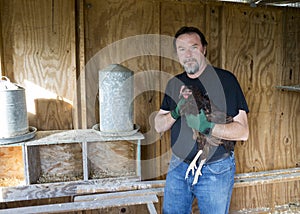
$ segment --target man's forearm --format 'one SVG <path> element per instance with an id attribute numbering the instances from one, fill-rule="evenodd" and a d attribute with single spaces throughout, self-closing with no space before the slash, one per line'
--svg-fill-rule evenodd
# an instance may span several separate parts
<path id="1" fill-rule="evenodd" d="M 165 132 L 166 131 L 170 129 L 175 122 L 176 120 L 171 116 L 170 112 L 164 111 L 166 112 L 160 111 L 159 111 L 155 118 L 155 130 L 159 133 Z"/>
<path id="2" fill-rule="evenodd" d="M 245 141 L 248 139 L 249 133 L 249 129 L 248 125 L 247 116 L 245 112 L 240 110 L 239 114 L 234 118 L 234 122 L 226 124 L 215 124 L 214 128 L 212 130 L 212 135 L 215 137 L 226 140 L 241 141 L 239 140 Z"/>
<path id="3" fill-rule="evenodd" d="M 231 122 L 233 123 L 225 124 L 216 124 L 212 130 L 212 136 L 222 139 L 227 140 L 240 141 L 238 140 L 246 141 L 248 138 L 248 132 L 245 127 L 244 127 L 240 124 L 237 122 Z"/>

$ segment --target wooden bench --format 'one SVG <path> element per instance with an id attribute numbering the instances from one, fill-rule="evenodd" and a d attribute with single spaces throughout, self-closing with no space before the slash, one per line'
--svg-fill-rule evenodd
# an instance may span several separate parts
<path id="1" fill-rule="evenodd" d="M 159 202 L 157 196 L 163 196 L 163 189 L 165 184 L 165 180 L 145 181 L 137 181 L 131 180 L 120 182 L 113 181 L 108 183 L 108 181 L 100 183 L 98 182 L 94 183 L 90 182 L 82 183 L 76 186 L 74 184 L 72 191 L 68 193 L 74 196 L 74 202 L 25 207 L 6 209 L 0 209 L 0 213 L 23 213 L 21 214 L 30 213 L 52 213 L 74 211 L 98 209 L 106 208 L 110 207 L 127 206 L 145 204 L 147 205 L 149 213 L 153 214 L 157 213 L 153 203 Z M 238 188 L 243 187 L 286 182 L 300 181 L 300 167 L 294 168 L 278 170 L 273 170 L 260 172 L 244 173 L 235 175 L 235 183 L 234 188 Z M 31 188 L 31 192 L 36 187 L 36 192 L 40 191 L 37 185 L 15 187 L 14 188 L 11 196 L 15 195 L 14 192 L 26 191 L 26 188 Z M 42 185 L 39 186 L 47 189 L 53 193 L 52 185 L 47 183 L 47 187 Z M 24 198 L 23 200 L 33 200 L 33 198 L 28 199 Z M 55 186 L 56 192 L 59 188 Z"/>
<path id="2" fill-rule="evenodd" d="M 158 202 L 158 197 L 154 194 L 150 194 L 144 195 L 138 194 L 136 195 L 124 194 L 117 197 L 116 195 L 112 196 L 108 194 L 102 194 L 100 199 L 93 200 L 95 199 L 88 200 L 71 202 L 59 204 L 40 205 L 36 206 L 23 207 L 15 208 L 0 210 L 0 213 L 14 214 L 37 213 L 56 213 L 67 212 L 87 210 L 101 209 L 105 208 L 123 206 L 129 206 L 134 205 L 147 204 L 148 209 L 150 214 L 157 214 L 156 210 L 153 204 L 154 203 Z"/>

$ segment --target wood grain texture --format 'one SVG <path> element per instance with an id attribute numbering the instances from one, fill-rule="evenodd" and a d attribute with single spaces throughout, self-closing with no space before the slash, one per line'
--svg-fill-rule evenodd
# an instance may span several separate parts
<path id="1" fill-rule="evenodd" d="M 220 4 L 213 5 L 209 4 L 206 4 L 205 7 L 206 14 L 205 19 L 205 25 L 206 27 L 205 32 L 207 32 L 205 35 L 208 42 L 207 58 L 211 64 L 217 67 L 221 67 L 222 59 L 222 50 L 220 50 L 220 47 L 222 47 L 222 43 L 223 39 L 222 34 L 224 32 L 224 28 L 222 32 L 223 21 L 223 16 L 224 6 Z"/>
<path id="2" fill-rule="evenodd" d="M 81 1 L 81 25 L 84 35 L 80 34 L 81 41 L 81 64 L 87 63 L 104 48 L 122 39 L 133 38 L 137 35 L 151 33 L 172 36 L 181 25 L 193 25 L 199 27 L 208 38 L 208 59 L 215 65 L 232 71 L 237 77 L 246 96 L 250 110 L 249 116 L 250 138 L 245 142 L 239 142 L 236 148 L 237 172 L 258 172 L 263 170 L 288 168 L 299 166 L 300 161 L 299 142 L 299 93 L 280 91 L 274 87 L 280 85 L 299 84 L 299 28 L 299 9 L 267 6 L 252 8 L 247 4 L 215 3 L 208 1 L 164 1 L 160 0 L 100 1 Z M 15 82 L 36 86 L 34 91 L 28 87 L 30 102 L 38 111 L 30 113 L 30 124 L 45 129 L 70 129 L 76 117 L 72 117 L 70 102 L 75 96 L 76 67 L 75 58 L 76 54 L 75 31 L 75 0 L 61 1 L 57 0 L 35 1 L 10 1 L 0 0 L 1 58 L 2 70 Z M 153 73 L 145 73 L 138 81 L 141 85 L 159 91 L 148 91 L 137 93 L 135 101 L 135 121 L 147 135 L 143 143 L 143 159 L 150 162 L 144 161 L 143 173 L 146 178 L 157 176 L 164 177 L 167 170 L 170 154 L 170 136 L 166 132 L 159 141 L 152 127 L 153 113 L 158 110 L 166 83 L 166 79 Z M 133 70 L 137 74 L 147 70 L 160 70 L 171 76 L 180 72 L 182 68 L 174 59 L 148 56 L 149 49 L 158 55 L 163 53 L 168 44 L 151 40 L 140 46 L 134 46 L 136 40 L 130 40 L 135 42 L 123 43 L 117 48 L 113 47 L 95 60 L 95 69 L 91 79 L 85 76 L 87 94 L 82 99 L 92 106 L 91 111 L 87 108 L 87 127 L 94 125 L 96 120 L 95 108 L 97 99 L 88 92 L 90 86 L 97 87 L 98 80 L 97 73 L 98 69 L 113 62 L 119 62 Z M 235 208 L 273 205 L 274 201 L 286 203 L 290 200 L 299 200 L 299 183 L 291 183 L 284 185 L 275 185 L 248 187 L 238 190 L 233 199 Z M 48 99 L 43 92 L 50 92 L 52 102 L 44 102 L 43 99 Z M 146 54 L 142 57 L 132 57 L 136 52 Z M 60 100 L 68 105 L 61 105 Z M 43 93 L 35 95 L 39 90 Z"/>
<path id="3" fill-rule="evenodd" d="M 81 144 L 76 143 L 74 144 L 69 144 L 51 145 L 39 146 L 40 160 L 41 173 L 37 183 L 46 183 L 68 181 L 74 181 L 83 179 L 83 170 L 82 161 Z"/>
<path id="4" fill-rule="evenodd" d="M 283 50 L 282 55 L 283 53 L 283 65 L 281 74 L 281 78 L 280 85 L 295 85 L 300 83 L 300 46 L 299 42 L 300 38 L 300 18 L 299 11 L 292 8 L 286 8 L 283 11 L 283 19 L 284 23 L 283 28 Z"/>
<path id="5" fill-rule="evenodd" d="M 183 26 L 195 26 L 202 30 L 205 34 L 205 8 L 204 4 L 200 3 L 176 2 L 161 2 L 161 34 L 166 35 L 173 37 L 179 28 Z M 170 132 L 165 132 L 161 138 L 161 149 L 160 147 L 161 155 L 165 159 L 161 164 L 161 175 L 165 175 L 168 169 L 168 166 L 171 155 L 170 136 Z M 169 78 L 184 71 L 178 61 L 175 55 L 174 58 L 169 59 L 167 58 L 161 58 L 161 70 L 166 72 L 170 75 Z M 168 41 L 163 47 L 175 53 L 173 47 L 172 41 Z M 162 93 L 165 90 L 167 81 L 162 78 L 161 85 Z"/>
<path id="6" fill-rule="evenodd" d="M 236 156 L 239 163 L 237 170 L 238 172 L 257 171 L 272 169 L 274 164 L 273 155 L 275 140 L 275 112 L 276 106 L 275 102 L 276 96 L 276 92 L 274 88 L 277 83 L 277 73 L 280 59 L 278 54 L 277 45 L 280 40 L 281 15 L 280 10 L 273 9 L 267 10 L 260 8 L 255 9 L 243 6 L 232 5 L 232 7 L 227 6 L 224 15 L 225 24 L 227 27 L 224 37 L 223 48 L 223 67 L 231 71 L 235 74 L 239 81 L 246 97 L 250 111 L 249 116 L 250 136 L 249 141 L 241 143 L 245 149 L 246 144 L 250 144 L 247 150 L 237 148 Z"/>
<path id="7" fill-rule="evenodd" d="M 89 174 L 91 179 L 95 179 L 113 177 L 131 176 L 136 175 L 136 148 L 134 143 L 125 141 L 117 141 L 115 142 L 96 142 L 88 144 L 88 159 L 90 166 L 90 170 Z"/>
<path id="8" fill-rule="evenodd" d="M 159 62 L 158 57 L 160 53 L 159 46 L 159 7 L 158 3 L 150 1 L 143 1 L 131 0 L 129 1 L 90 1 L 86 5 L 85 12 L 86 40 L 85 42 L 87 70 L 86 69 L 87 99 L 87 126 L 90 127 L 95 124 L 98 120 L 99 115 L 97 111 L 98 105 L 98 101 L 96 96 L 98 89 L 98 71 L 113 63 L 121 64 L 134 72 L 134 122 L 140 126 L 140 130 L 145 134 L 145 139 L 142 143 L 143 158 L 149 161 L 143 161 L 144 166 L 142 167 L 144 180 L 159 176 L 159 160 L 156 156 L 158 152 L 158 148 L 153 125 L 153 113 L 159 109 L 160 102 L 159 98 L 160 82 L 158 73 L 153 71 L 159 71 Z"/>
<path id="9" fill-rule="evenodd" d="M 22 158 L 25 160 L 24 167 L 25 165 L 25 175 L 26 185 L 30 185 L 31 184 L 36 183 L 41 175 L 41 165 L 39 148 L 35 146 L 31 147 L 28 147 L 24 145 L 23 148 L 24 156 L 26 157 Z"/>
<path id="10" fill-rule="evenodd" d="M 3 39 L 3 51 L 4 69 L 6 74 L 11 80 L 24 86 L 26 90 L 27 104 L 28 108 L 32 113 L 29 118 L 29 123 L 35 126 L 39 123 L 40 118 L 36 116 L 34 101 L 37 99 L 60 98 L 72 104 L 76 94 L 75 85 L 76 80 L 75 71 L 76 67 L 75 62 L 74 6 L 74 0 L 65 1 L 48 0 L 46 1 L 9 1 L 2 1 L 1 5 L 3 9 L 1 12 Z M 40 109 L 40 114 L 47 114 L 52 111 L 52 105 L 48 108 Z M 54 121 L 47 121 L 48 125 L 42 121 L 43 125 L 50 129 Z M 69 121 L 62 126 L 66 129 L 70 127 Z M 41 90 L 45 91 L 41 95 Z M 63 116 L 57 118 L 63 118 Z"/>
<path id="11" fill-rule="evenodd" d="M 276 157 L 274 164 L 274 168 L 278 169 L 283 168 L 288 168 L 298 166 L 299 168 L 300 162 L 300 155 L 299 151 L 300 147 L 299 143 L 300 141 L 299 131 L 300 123 L 300 97 L 298 92 L 294 92 L 278 91 L 278 97 L 279 103 L 277 112 L 276 117 L 278 121 L 278 131 L 275 136 L 276 136 L 276 150 L 274 150 L 274 157 Z"/>
<path id="12" fill-rule="evenodd" d="M 277 157 L 275 161 L 275 168 L 287 168 L 296 166 L 300 166 L 300 151 L 299 153 L 300 146 L 299 142 L 300 138 L 299 134 L 300 120 L 300 96 L 299 92 L 291 91 L 285 91 L 277 90 L 277 101 L 279 104 L 277 105 L 276 116 L 278 131 L 275 136 L 277 144 L 274 156 Z M 278 85 L 295 85 L 300 83 L 300 50 L 299 45 L 300 41 L 299 24 L 300 18 L 299 11 L 291 8 L 283 9 L 283 31 L 282 38 L 283 42 L 282 49 L 282 61 L 283 63 L 281 67 L 280 75 L 278 75 Z"/>
<path id="13" fill-rule="evenodd" d="M 22 147 L 20 146 L 15 146 L 13 147 L 1 147 L 0 150 L 0 186 L 13 186 L 23 184 L 24 186 L 25 182 L 24 169 L 24 165 L 22 151 Z"/>

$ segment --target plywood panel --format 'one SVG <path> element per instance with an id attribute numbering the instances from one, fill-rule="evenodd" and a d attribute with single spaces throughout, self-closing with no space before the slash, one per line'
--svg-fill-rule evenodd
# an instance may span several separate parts
<path id="1" fill-rule="evenodd" d="M 142 143 L 143 165 L 142 169 L 143 171 L 144 179 L 155 178 L 158 170 L 156 162 L 159 161 L 155 157 L 157 153 L 157 143 L 152 120 L 154 112 L 158 110 L 160 104 L 158 92 L 160 88 L 159 75 L 159 29 L 159 6 L 158 2 L 130 0 L 131 1 L 90 1 L 86 4 L 85 13 L 86 39 L 85 43 L 86 57 L 87 109 L 87 125 L 90 127 L 99 122 L 97 90 L 98 92 L 98 71 L 113 63 L 122 64 L 134 72 L 134 122 L 140 126 L 140 130 L 145 134 L 145 139 Z"/>
<path id="2" fill-rule="evenodd" d="M 276 169 L 283 168 L 288 168 L 300 165 L 300 138 L 299 134 L 300 120 L 300 92 L 277 90 L 277 101 L 278 103 L 276 112 L 276 116 L 278 123 L 278 130 L 276 133 L 276 141 L 277 145 L 273 155 L 277 157 L 274 164 Z M 299 23 L 300 19 L 299 10 L 288 8 L 283 11 L 283 32 L 282 37 L 283 43 L 282 50 L 283 63 L 280 69 L 281 69 L 278 76 L 278 85 L 295 85 L 300 83 L 300 47 L 299 49 L 300 39 Z"/>
<path id="3" fill-rule="evenodd" d="M 81 145 L 80 143 L 75 143 L 73 144 L 69 144 L 49 145 L 39 146 L 40 157 L 39 157 L 41 172 L 40 176 L 36 182 L 37 183 L 46 183 L 57 182 L 70 181 L 83 180 L 82 152 Z"/>
<path id="4" fill-rule="evenodd" d="M 205 5 L 201 3 L 174 2 L 173 2 L 165 1 L 161 3 L 161 34 L 169 36 L 173 38 L 178 29 L 184 26 L 194 26 L 199 28 L 205 35 Z M 184 71 L 182 69 L 177 59 L 173 48 L 172 39 L 168 39 L 167 41 L 164 41 L 162 48 L 166 49 L 174 54 L 172 58 L 163 58 L 161 61 L 161 69 L 169 74 L 168 78 L 169 78 Z M 161 173 L 163 176 L 167 172 L 168 166 L 169 161 L 171 153 L 170 148 L 170 135 L 167 131 L 161 138 L 161 156 L 164 157 L 164 161 L 162 161 L 161 169 Z M 167 78 L 162 78 L 161 85 L 162 92 L 164 92 L 167 82 Z M 171 54 L 165 54 L 170 56 Z"/>
<path id="5" fill-rule="evenodd" d="M 280 59 L 278 53 L 277 44 L 280 40 L 280 32 L 281 28 L 280 24 L 281 14 L 279 10 L 273 9 L 265 10 L 262 8 L 256 8 L 254 9 L 249 7 L 232 5 L 226 7 L 226 12 L 224 13 L 224 17 L 226 28 L 226 32 L 224 36 L 224 43 L 223 50 L 224 58 L 222 63 L 224 67 L 232 71 L 237 77 L 243 89 L 252 112 L 271 112 L 274 96 L 274 87 L 276 83 L 277 68 L 280 64 Z"/>
<path id="6" fill-rule="evenodd" d="M 2 11 L 1 10 L 3 49 L 3 59 L 4 71 L 11 80 L 20 84 L 26 88 L 26 94 L 28 111 L 30 112 L 29 121 L 31 125 L 38 126 L 39 118 L 35 114 L 48 114 L 51 108 L 35 109 L 35 101 L 39 99 L 59 99 L 72 105 L 76 95 L 75 56 L 75 32 L 74 25 L 75 21 L 74 16 L 74 0 L 61 1 L 57 0 L 35 1 L 36 0 L 24 1 L 15 1 L 1 1 Z M 51 128 L 53 121 L 48 120 L 44 127 Z M 67 124 L 62 125 L 64 129 L 70 128 L 70 123 L 67 119 Z M 72 109 L 68 109 L 72 113 Z M 64 117 L 63 113 L 60 117 Z"/>
<path id="7" fill-rule="evenodd" d="M 281 15 L 280 11 L 273 8 L 266 10 L 263 8 L 252 8 L 244 6 L 228 5 L 224 13 L 224 24 L 226 27 L 226 32 L 224 32 L 224 42 L 222 56 L 224 56 L 222 61 L 223 67 L 233 72 L 237 77 L 245 94 L 250 110 L 249 118 L 250 134 L 250 138 L 246 143 L 251 144 L 249 148 L 245 150 L 240 149 L 236 154 L 239 164 L 237 172 L 257 171 L 273 169 L 273 152 L 275 140 L 274 136 L 275 134 L 275 113 L 276 105 L 274 104 L 276 96 L 275 86 L 277 81 L 277 73 L 280 62 L 280 58 L 277 45 L 280 40 L 280 23 Z M 252 163 L 252 167 L 247 167 L 248 163 Z"/>
<path id="8" fill-rule="evenodd" d="M 24 179 L 25 181 L 24 171 L 25 173 L 23 158 L 22 151 L 22 147 L 20 146 L 13 146 L 11 147 L 1 147 L 0 150 L 0 186 L 10 186 L 23 185 L 25 184 Z"/>
<path id="9" fill-rule="evenodd" d="M 222 50 L 219 48 L 222 47 L 222 40 L 223 42 L 222 32 L 223 21 L 222 16 L 223 18 L 223 14 L 224 6 L 221 4 L 207 4 L 205 9 L 206 11 L 206 39 L 208 42 L 207 58 L 211 64 L 217 67 L 221 67 L 222 65 Z"/>
<path id="10" fill-rule="evenodd" d="M 122 141 L 118 141 L 114 142 L 98 142 L 88 143 L 88 159 L 90 167 L 89 175 L 91 179 L 95 179 L 113 177 L 127 177 L 136 175 L 136 148 L 134 142 Z"/>
<path id="11" fill-rule="evenodd" d="M 300 19 L 299 10 L 294 8 L 285 8 L 283 11 L 283 23 L 284 21 L 282 38 L 283 44 L 283 65 L 281 75 L 280 77 L 282 78 L 280 84 L 283 85 L 295 85 L 300 83 L 300 26 Z"/>
<path id="12" fill-rule="evenodd" d="M 276 157 L 274 163 L 274 168 L 279 169 L 284 168 L 299 167 L 300 163 L 300 138 L 299 134 L 300 120 L 300 93 L 296 92 L 279 91 L 278 94 L 279 101 L 278 109 L 276 115 L 278 126 L 278 131 L 276 134 L 276 146 L 274 152 L 274 157 Z"/>
<path id="13" fill-rule="evenodd" d="M 290 182 L 283 182 L 271 184 L 263 185 L 258 185 L 246 187 L 242 187 L 234 188 L 232 196 L 231 204 L 230 209 L 232 213 L 236 213 L 233 211 L 245 211 L 253 209 L 270 211 L 273 213 L 275 213 L 276 206 L 277 207 L 294 203 L 296 204 L 299 203 L 299 187 L 300 181 L 294 181 Z M 294 208 L 291 206 L 290 212 Z M 298 213 L 297 212 L 291 212 L 292 213 Z M 259 211 L 258 211 L 260 213 L 264 213 Z"/>

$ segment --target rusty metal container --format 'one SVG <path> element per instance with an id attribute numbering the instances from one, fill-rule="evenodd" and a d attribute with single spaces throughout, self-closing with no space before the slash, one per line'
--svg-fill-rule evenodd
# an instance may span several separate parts
<path id="1" fill-rule="evenodd" d="M 26 103 L 25 93 L 25 89 L 18 85 L 10 82 L 10 80 L 6 77 L 1 76 L 0 85 L 0 110 L 1 114 L 0 125 L 0 138 L 8 138 L 20 135 L 23 135 L 29 132 Z"/>
<path id="2" fill-rule="evenodd" d="M 117 64 L 112 64 L 104 69 L 99 71 L 99 109 L 100 123 L 99 128 L 101 132 L 116 133 L 122 134 L 122 132 L 129 132 L 134 129 L 133 118 L 133 72 L 127 68 L 121 65 Z"/>

